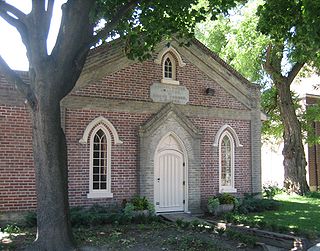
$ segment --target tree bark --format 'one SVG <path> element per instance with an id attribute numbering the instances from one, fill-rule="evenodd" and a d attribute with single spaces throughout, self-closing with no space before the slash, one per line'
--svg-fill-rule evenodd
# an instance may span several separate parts
<path id="1" fill-rule="evenodd" d="M 306 162 L 303 144 L 302 139 L 301 126 L 296 114 L 290 90 L 290 84 L 291 82 L 287 79 L 280 82 L 276 82 L 275 85 L 278 91 L 278 104 L 284 129 L 283 137 L 284 141 L 284 147 L 282 152 L 284 159 L 283 163 L 284 167 L 284 187 L 290 192 L 294 192 L 301 195 L 305 194 L 310 190 L 306 181 Z"/>
<path id="2" fill-rule="evenodd" d="M 37 237 L 35 241 L 27 250 L 44 250 L 49 251 L 57 250 L 61 251 L 68 250 L 74 250 L 75 246 L 72 235 L 69 213 L 68 192 L 68 186 L 67 151 L 65 135 L 61 127 L 60 99 L 53 96 L 45 89 L 38 94 L 38 102 L 37 109 L 32 110 L 33 140 L 33 148 L 36 179 L 37 201 Z"/>

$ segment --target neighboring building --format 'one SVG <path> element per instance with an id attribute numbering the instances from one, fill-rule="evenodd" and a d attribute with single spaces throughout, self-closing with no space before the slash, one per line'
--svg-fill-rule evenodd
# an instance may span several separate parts
<path id="1" fill-rule="evenodd" d="M 307 149 L 308 157 L 307 159 L 308 163 L 308 174 L 310 190 L 314 191 L 320 189 L 320 148 L 319 144 L 315 144 L 313 145 L 309 145 Z M 320 95 L 317 95 L 307 94 L 305 98 L 305 103 L 308 110 L 308 106 L 316 105 L 320 104 Z M 314 121 L 313 123 L 312 121 L 312 126 L 316 135 L 319 136 L 320 134 L 320 122 L 318 121 Z"/>
<path id="2" fill-rule="evenodd" d="M 259 87 L 250 83 L 197 40 L 193 40 L 189 47 L 179 45 L 179 41 L 167 41 L 159 44 L 152 59 L 143 62 L 131 61 L 124 55 L 124 45 L 118 40 L 91 50 L 81 76 L 74 90 L 62 102 L 62 126 L 66 135 L 68 151 L 69 181 L 69 196 L 71 206 L 89 206 L 97 203 L 112 207 L 119 207 L 124 199 L 128 200 L 135 195 L 146 196 L 155 206 L 157 212 L 181 211 L 186 212 L 198 212 L 209 196 L 222 192 L 234 193 L 239 196 L 248 193 L 261 191 L 260 143 L 261 113 L 259 109 L 260 96 Z M 32 150 L 32 140 L 30 116 L 24 103 L 13 86 L 7 83 L 2 76 L 0 83 L 0 212 L 33 210 L 36 206 L 36 198 Z"/>

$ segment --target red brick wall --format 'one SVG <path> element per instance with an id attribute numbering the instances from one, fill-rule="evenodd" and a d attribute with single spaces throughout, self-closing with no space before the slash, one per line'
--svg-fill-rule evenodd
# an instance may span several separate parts
<path id="1" fill-rule="evenodd" d="M 162 66 L 157 64 L 150 60 L 143 63 L 137 63 L 104 78 L 96 84 L 93 84 L 82 89 L 74 92 L 73 95 L 81 96 L 100 97 L 131 100 L 152 101 L 149 96 L 150 90 L 150 86 L 154 83 L 158 82 L 159 83 L 162 77 Z M 177 68 L 177 80 L 179 80 L 181 85 L 186 86 L 189 91 L 189 104 L 225 108 L 229 108 L 245 110 L 246 108 L 234 97 L 229 94 L 217 83 L 208 77 L 192 64 L 187 62 L 186 66 Z M 214 97 L 206 95 L 205 91 L 207 87 L 212 87 L 215 91 Z"/>
<path id="2" fill-rule="evenodd" d="M 34 174 L 32 148 L 32 135 L 30 118 L 28 113 L 24 107 L 0 105 L 0 211 L 14 211 L 27 210 L 35 208 L 35 191 Z"/>
<path id="3" fill-rule="evenodd" d="M 67 110 L 66 117 L 66 131 L 68 146 L 69 172 L 69 183 L 70 205 L 91 205 L 96 203 L 105 204 L 121 204 L 123 199 L 127 199 L 138 193 L 138 178 L 137 174 L 138 148 L 138 127 L 145 122 L 151 116 L 146 114 L 112 113 L 108 113 L 86 110 Z M 95 118 L 101 116 L 105 116 L 114 126 L 121 140 L 123 140 L 123 144 L 114 145 L 112 141 L 111 166 L 111 190 L 113 193 L 113 198 L 95 199 L 86 199 L 89 192 L 89 154 L 90 144 L 82 145 L 79 142 L 88 124 Z"/>
<path id="4" fill-rule="evenodd" d="M 138 193 L 138 178 L 137 173 L 139 152 L 138 151 L 138 128 L 150 118 L 152 114 L 101 112 L 90 110 L 71 110 L 67 109 L 65 113 L 65 129 L 68 147 L 69 179 L 70 206 L 81 205 L 88 206 L 97 203 L 111 206 L 120 204 L 124 200 Z M 34 209 L 36 205 L 35 197 L 30 118 L 14 88 L 4 83 L 0 77 L 0 211 L 20 211 Z M 191 121 L 201 130 L 203 137 L 201 145 L 201 192 L 202 200 L 218 192 L 218 173 L 219 167 L 218 149 L 213 147 L 214 138 L 220 127 L 227 123 L 235 129 L 241 142 L 244 146 L 236 149 L 236 165 L 235 185 L 239 193 L 251 192 L 250 122 L 192 117 Z M 89 144 L 83 145 L 78 143 L 87 125 L 98 116 L 105 116 L 115 127 L 123 144 L 119 145 L 112 144 L 112 190 L 114 197 L 109 199 L 87 199 L 87 194 L 89 190 Z M 149 97 L 150 85 L 161 80 L 161 66 L 149 61 L 143 63 L 137 63 L 105 78 L 98 82 L 72 94 L 76 95 L 131 100 L 151 101 Z M 214 81 L 210 79 L 184 58 L 187 65 L 182 68 L 178 68 L 177 77 L 181 85 L 186 86 L 190 93 L 190 104 L 225 108 L 246 109 L 242 104 L 229 94 Z M 205 96 L 205 90 L 208 86 L 215 88 L 215 97 Z M 10 105 L 1 105 L 5 103 Z"/>
<path id="5" fill-rule="evenodd" d="M 320 148 L 319 144 L 315 144 L 317 145 L 309 145 L 308 150 L 308 164 L 309 184 L 311 189 L 313 190 L 320 186 Z M 309 105 L 314 105 L 319 103 L 320 101 L 320 96 L 315 96 L 311 97 L 306 96 L 306 103 Z M 310 122 L 313 124 L 311 125 L 315 130 L 315 134 L 319 136 L 320 134 L 320 122 Z"/>
<path id="6" fill-rule="evenodd" d="M 235 187 L 239 195 L 251 192 L 251 152 L 250 121 L 219 120 L 215 119 L 207 119 L 196 117 L 191 118 L 191 120 L 201 131 L 202 135 L 201 146 L 201 201 L 206 201 L 208 197 L 217 194 L 219 191 L 219 148 L 213 146 L 214 139 L 218 131 L 223 125 L 227 124 L 234 128 L 243 147 L 235 147 Z"/>

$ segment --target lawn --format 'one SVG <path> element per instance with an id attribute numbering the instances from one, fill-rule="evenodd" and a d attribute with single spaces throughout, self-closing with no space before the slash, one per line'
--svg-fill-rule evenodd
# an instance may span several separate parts
<path id="1" fill-rule="evenodd" d="M 274 199 L 281 203 L 279 210 L 275 211 L 267 211 L 259 213 L 251 213 L 245 216 L 246 220 L 253 222 L 264 222 L 262 225 L 271 227 L 274 231 L 279 230 L 291 229 L 293 233 L 311 235 L 314 237 L 320 235 L 320 198 L 310 198 L 302 196 L 296 195 L 289 195 L 282 193 L 283 194 L 276 195 Z"/>

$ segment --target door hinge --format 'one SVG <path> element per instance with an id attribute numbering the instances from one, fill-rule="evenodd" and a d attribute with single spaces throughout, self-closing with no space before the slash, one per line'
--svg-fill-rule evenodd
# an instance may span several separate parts
<path id="1" fill-rule="evenodd" d="M 183 162 L 183 167 L 185 167 L 185 162 Z"/>
<path id="2" fill-rule="evenodd" d="M 183 204 L 185 204 L 185 200 L 183 200 Z"/>
<path id="3" fill-rule="evenodd" d="M 185 185 L 185 181 L 183 181 L 183 185 Z"/>

